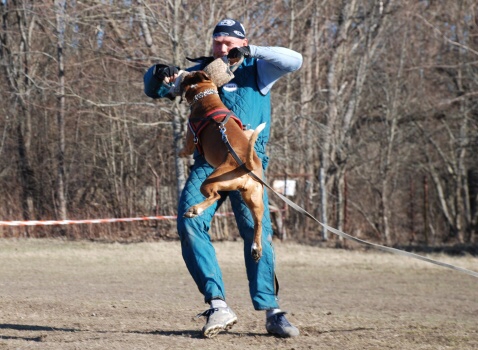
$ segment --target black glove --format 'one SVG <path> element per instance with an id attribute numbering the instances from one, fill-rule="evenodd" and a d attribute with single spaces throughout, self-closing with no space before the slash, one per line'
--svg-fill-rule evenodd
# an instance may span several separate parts
<path id="1" fill-rule="evenodd" d="M 251 55 L 250 47 L 248 46 L 242 46 L 240 47 L 235 47 L 230 50 L 227 56 L 228 59 L 240 59 L 243 57 L 250 57 Z"/>
<path id="2" fill-rule="evenodd" d="M 178 67 L 165 65 L 163 64 L 156 64 L 153 70 L 153 74 L 156 78 L 162 82 L 166 77 L 170 77 L 176 75 L 174 74 L 178 74 L 179 70 Z"/>

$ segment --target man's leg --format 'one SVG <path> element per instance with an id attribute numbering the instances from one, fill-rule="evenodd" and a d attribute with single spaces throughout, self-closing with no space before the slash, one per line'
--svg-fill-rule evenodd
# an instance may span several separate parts
<path id="1" fill-rule="evenodd" d="M 272 242 L 272 234 L 273 234 L 268 203 L 268 196 L 266 191 L 264 191 L 264 216 L 262 221 L 263 231 L 262 238 L 263 254 L 261 258 L 257 263 L 252 259 L 251 248 L 254 232 L 254 225 L 252 217 L 248 208 L 243 201 L 239 191 L 234 191 L 229 194 L 240 233 L 244 240 L 244 254 L 251 298 L 255 309 L 258 310 L 266 310 L 266 330 L 273 335 L 281 337 L 293 337 L 299 335 L 299 330 L 288 322 L 283 311 L 279 309 L 277 294 L 278 285 L 276 285 L 275 272 L 275 257 Z"/>
<path id="2" fill-rule="evenodd" d="M 180 237 L 183 258 L 190 273 L 197 285 L 199 290 L 204 296 L 205 302 L 210 302 L 213 298 L 225 299 L 225 293 L 221 270 L 218 264 L 215 250 L 211 242 L 209 234 L 210 223 L 219 203 L 214 204 L 198 216 L 193 218 L 184 218 L 183 215 L 191 206 L 201 202 L 204 198 L 200 191 L 200 186 L 213 170 L 213 169 L 204 159 L 200 158 L 196 160 L 194 165 L 187 180 L 179 201 L 177 224 L 178 233 Z"/>
<path id="3" fill-rule="evenodd" d="M 257 264 L 253 259 L 251 253 L 251 247 L 253 242 L 254 230 L 254 223 L 249 209 L 243 200 L 239 191 L 231 191 L 229 195 L 240 234 L 244 241 L 244 256 L 247 275 L 249 282 L 249 289 L 253 305 L 256 310 L 266 310 L 278 308 L 275 280 L 275 260 L 274 251 L 272 243 L 272 228 L 270 218 L 267 193 L 264 191 L 264 214 L 262 222 L 262 256 Z"/>
<path id="4" fill-rule="evenodd" d="M 181 243 L 183 258 L 189 271 L 205 300 L 211 307 L 200 315 L 205 316 L 207 320 L 202 332 L 205 337 L 213 337 L 221 331 L 229 329 L 237 322 L 237 317 L 225 302 L 225 291 L 221 271 L 218 264 L 214 247 L 211 242 L 209 234 L 210 222 L 220 203 L 224 201 L 226 195 L 198 216 L 193 218 L 183 218 L 184 213 L 192 206 L 205 199 L 199 190 L 202 183 L 213 170 L 203 159 L 197 159 L 183 190 L 179 201 L 177 225 Z"/>

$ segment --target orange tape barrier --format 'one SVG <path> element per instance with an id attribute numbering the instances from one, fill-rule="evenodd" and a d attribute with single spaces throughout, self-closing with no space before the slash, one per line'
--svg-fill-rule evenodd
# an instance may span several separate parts
<path id="1" fill-rule="evenodd" d="M 176 216 L 152 216 L 148 217 L 126 218 L 97 219 L 83 220 L 60 220 L 56 221 L 52 220 L 38 221 L 39 220 L 21 221 L 0 221 L 0 226 L 39 226 L 62 225 L 87 224 L 109 223 L 118 222 L 129 222 L 138 221 L 155 220 L 176 219 Z"/>
<path id="2" fill-rule="evenodd" d="M 148 217 L 125 218 L 96 219 L 80 220 L 46 220 L 38 221 L 40 220 L 20 221 L 0 221 L 0 226 L 40 226 L 63 225 L 88 224 L 108 223 L 121 222 L 148 221 L 151 220 L 172 220 L 177 218 L 177 216 L 146 216 Z M 231 213 L 216 213 L 215 216 L 223 217 L 232 216 L 235 214 Z M 272 212 L 280 210 L 269 210 Z"/>

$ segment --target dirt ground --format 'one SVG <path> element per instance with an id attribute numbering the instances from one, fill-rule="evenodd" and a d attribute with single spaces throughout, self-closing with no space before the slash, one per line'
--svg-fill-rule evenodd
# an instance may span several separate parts
<path id="1" fill-rule="evenodd" d="M 416 260 L 375 251 L 339 250 L 276 242 L 278 276 L 281 284 L 280 302 L 283 309 L 289 311 L 289 320 L 299 327 L 302 336 L 292 339 L 278 339 L 267 334 L 264 325 L 264 313 L 254 311 L 249 297 L 240 242 L 216 242 L 215 246 L 222 267 L 230 305 L 238 315 L 239 321 L 232 330 L 213 339 L 202 339 L 199 332 L 205 320 L 193 318 L 206 307 L 182 261 L 179 242 L 164 242 L 129 244 L 109 244 L 44 240 L 0 240 L 0 349 L 243 349 L 461 349 L 478 349 L 478 278 Z M 478 271 L 478 259 L 470 256 L 458 257 L 432 255 L 430 257 Z"/>

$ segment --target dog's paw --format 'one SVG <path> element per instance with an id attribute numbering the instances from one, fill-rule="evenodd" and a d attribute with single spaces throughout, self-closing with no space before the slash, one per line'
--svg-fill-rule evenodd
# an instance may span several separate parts
<path id="1" fill-rule="evenodd" d="M 187 218 L 192 218 L 197 216 L 197 214 L 189 209 L 183 216 Z"/>
<path id="2" fill-rule="evenodd" d="M 260 259 L 262 256 L 262 247 L 257 245 L 256 243 L 253 243 L 251 249 L 251 253 L 253 260 L 257 263 Z"/>
<path id="3" fill-rule="evenodd" d="M 187 210 L 183 216 L 188 218 L 192 218 L 198 216 L 202 211 L 203 210 L 194 206 Z"/>

